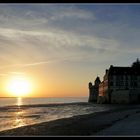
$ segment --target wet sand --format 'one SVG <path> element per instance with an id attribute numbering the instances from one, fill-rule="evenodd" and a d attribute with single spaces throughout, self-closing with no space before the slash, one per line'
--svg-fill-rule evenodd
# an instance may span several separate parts
<path id="1" fill-rule="evenodd" d="M 82 115 L 76 116 L 69 118 L 59 119 L 54 121 L 46 122 L 41 123 L 27 126 L 25 126 L 9 130 L 2 131 L 0 132 L 0 136 L 101 136 L 101 134 L 99 132 L 116 124 L 117 122 L 125 120 L 125 119 L 134 114 L 139 113 L 140 113 L 140 105 L 130 105 L 126 106 L 127 105 L 108 111 L 98 112 L 86 115 Z M 132 135 L 130 133 L 130 131 L 128 135 Z M 107 134 L 110 135 L 111 135 L 111 133 Z"/>

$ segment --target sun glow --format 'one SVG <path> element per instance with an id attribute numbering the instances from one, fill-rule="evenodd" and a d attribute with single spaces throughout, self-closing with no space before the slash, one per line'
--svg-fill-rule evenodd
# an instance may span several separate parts
<path id="1" fill-rule="evenodd" d="M 26 78 L 23 76 L 14 76 L 12 77 L 10 78 L 12 79 L 9 79 L 6 86 L 6 90 L 7 90 L 9 94 L 10 92 L 10 96 L 12 93 L 12 96 L 20 97 L 24 97 L 32 91 L 32 85 L 30 81 Z"/>

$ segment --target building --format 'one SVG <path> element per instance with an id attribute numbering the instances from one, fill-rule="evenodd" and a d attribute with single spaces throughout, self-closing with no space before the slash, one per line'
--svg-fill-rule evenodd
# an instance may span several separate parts
<path id="1" fill-rule="evenodd" d="M 137 61 L 133 63 L 131 67 L 120 67 L 111 65 L 109 69 L 106 69 L 105 74 L 103 78 L 103 81 L 99 84 L 98 88 L 97 103 L 140 103 L 140 62 L 137 58 Z"/>
<path id="2" fill-rule="evenodd" d="M 92 85 L 91 81 L 89 84 L 89 98 L 88 102 L 97 102 L 98 94 L 99 94 L 98 89 L 99 89 L 99 85 L 101 82 L 99 77 L 97 75 L 97 77 L 94 82 L 94 85 Z"/>

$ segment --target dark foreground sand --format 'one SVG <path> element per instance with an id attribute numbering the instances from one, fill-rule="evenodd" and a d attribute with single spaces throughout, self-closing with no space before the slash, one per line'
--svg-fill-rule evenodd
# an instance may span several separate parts
<path id="1" fill-rule="evenodd" d="M 137 113 L 140 113 L 140 105 L 134 105 L 130 106 L 131 105 L 116 109 L 114 109 L 109 111 L 99 112 L 91 114 L 85 115 L 76 116 L 69 118 L 61 119 L 49 122 L 46 122 L 38 124 L 26 126 L 9 130 L 3 131 L 0 132 L 0 136 L 92 136 L 100 136 L 99 132 L 102 130 L 112 126 L 113 125 L 117 122 L 120 121 L 124 120 L 130 116 Z M 130 135 L 132 134 L 127 134 Z"/>

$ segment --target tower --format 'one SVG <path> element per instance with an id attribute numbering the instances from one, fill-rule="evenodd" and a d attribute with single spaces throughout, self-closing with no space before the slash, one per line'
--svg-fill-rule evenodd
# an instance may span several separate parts
<path id="1" fill-rule="evenodd" d="M 89 97 L 88 102 L 93 102 L 93 86 L 91 82 L 90 81 L 88 85 L 89 91 Z"/>
<path id="2" fill-rule="evenodd" d="M 92 86 L 92 83 L 90 81 L 89 84 L 89 90 Z"/>
<path id="3" fill-rule="evenodd" d="M 100 83 L 101 83 L 100 79 L 97 75 L 97 77 L 94 82 L 95 87 L 97 87 L 98 88 Z"/>
<path id="4" fill-rule="evenodd" d="M 94 82 L 94 84 L 93 86 L 91 82 L 89 82 L 89 98 L 88 102 L 92 102 L 96 103 L 97 101 L 99 90 L 99 85 L 101 82 L 99 77 L 97 75 L 97 77 Z"/>
<path id="5" fill-rule="evenodd" d="M 99 77 L 97 76 L 94 82 L 95 86 L 94 87 L 94 101 L 97 102 L 99 93 L 99 85 L 101 82 Z"/>

